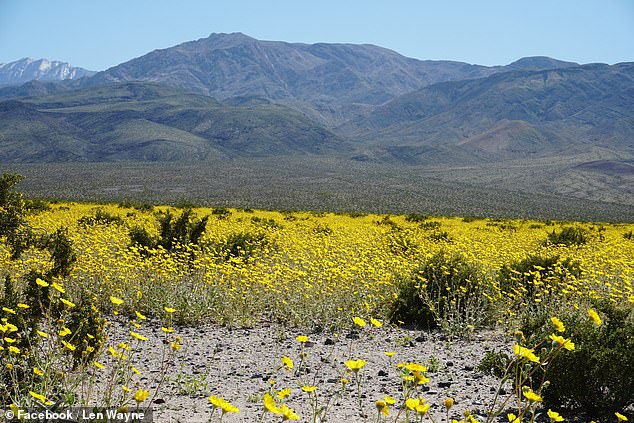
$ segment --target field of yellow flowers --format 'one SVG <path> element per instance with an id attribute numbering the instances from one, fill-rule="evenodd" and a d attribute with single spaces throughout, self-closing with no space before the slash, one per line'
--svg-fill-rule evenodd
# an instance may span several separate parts
<path id="1" fill-rule="evenodd" d="M 13 346 L 12 319 L 31 306 L 20 303 L 2 310 L 3 351 L 13 347 L 3 381 L 5 392 L 13 392 L 10 385 L 29 373 L 29 396 L 21 397 L 17 389 L 9 400 L 16 407 L 51 404 L 62 401 L 90 404 L 89 398 L 100 397 L 102 405 L 138 407 L 158 396 L 143 386 L 133 358 L 143 356 L 144 342 L 154 342 L 152 351 L 159 352 L 154 372 L 161 377 L 155 391 L 172 381 L 188 393 L 202 395 L 206 384 L 195 385 L 197 379 L 169 376 L 187 339 L 179 333 L 179 327 L 204 327 L 212 323 L 235 329 L 269 325 L 303 333 L 342 333 L 356 327 L 368 341 L 392 324 L 399 326 L 398 318 L 390 320 L 394 302 L 403 294 L 398 285 L 437 253 L 458 254 L 476 267 L 481 291 L 488 303 L 488 320 L 475 319 L 459 329 L 461 335 L 476 335 L 484 328 L 513 333 L 523 308 L 545 305 L 587 309 L 590 301 L 601 299 L 627 306 L 634 304 L 632 281 L 634 277 L 634 224 L 585 223 L 475 218 L 318 213 L 308 212 L 194 208 L 193 218 L 208 218 L 205 230 L 196 244 L 178 245 L 170 251 L 160 246 L 151 249 L 131 243 L 130 232 L 143 227 L 150 236 L 157 237 L 161 229 L 156 213 L 179 215 L 183 211 L 172 207 L 136 208 L 127 205 L 54 203 L 50 209 L 27 217 L 32 233 L 50 234 L 64 227 L 76 257 L 69 275 L 48 281 L 37 279 L 37 286 L 48 289 L 58 304 L 37 329 L 40 337 L 39 355 Z M 430 360 L 411 356 L 397 368 L 401 393 L 368 393 L 362 376 L 366 361 L 350 346 L 341 358 L 341 386 L 359 410 L 360 421 L 419 421 L 429 413 L 418 387 L 426 382 Z M 552 276 L 533 267 L 529 275 L 516 274 L 518 280 L 527 275 L 537 289 L 530 297 L 522 296 L 526 288 L 503 289 L 497 276 L 502 268 L 532 256 L 558 257 L 560 263 L 569 259 L 578 264 L 579 273 L 566 275 L 562 284 L 550 285 Z M 296 376 L 296 388 L 305 398 L 302 421 L 320 421 L 319 388 L 305 371 L 309 356 L 304 350 L 306 340 L 301 335 L 291 340 L 293 355 L 280 351 L 278 367 Z M 8 248 L 0 244 L 0 276 L 19 285 L 31 274 L 47 274 L 51 265 L 50 252 L 32 247 L 15 259 Z M 264 421 L 298 420 L 299 416 L 283 402 L 287 395 L 271 381 L 266 393 L 244 392 L 244 396 L 262 405 Z M 239 410 L 220 393 L 207 392 L 203 401 L 214 418 L 229 421 Z M 109 336 L 93 342 L 94 333 L 82 331 L 82 322 L 70 329 L 72 309 L 84 304 L 93 329 L 104 326 Z M 569 227 L 580 229 L 588 239 L 583 243 L 563 246 L 547 242 L 548 236 Z M 529 421 L 537 400 L 524 391 L 525 413 L 517 421 Z M 67 374 L 47 379 L 46 373 L 64 364 L 69 366 Z M 531 355 L 516 349 L 516 355 L 531 362 Z M 445 400 L 448 421 L 453 398 Z M 49 354 L 57 344 L 61 349 L 57 356 Z M 460 419 L 475 421 L 473 415 L 456 416 Z"/>
<path id="2" fill-rule="evenodd" d="M 439 251 L 460 253 L 479 265 L 483 272 L 495 273 L 502 266 L 522 259 L 532 254 L 554 255 L 579 261 L 583 274 L 563 290 L 563 298 L 572 303 L 585 296 L 610 298 L 616 301 L 633 302 L 632 280 L 634 273 L 634 240 L 623 236 L 633 230 L 634 225 L 582 223 L 576 225 L 588 229 L 591 239 L 586 245 L 568 247 L 542 244 L 548 233 L 558 230 L 567 223 L 485 219 L 430 218 L 420 222 L 408 221 L 405 216 L 352 215 L 325 213 L 230 210 L 214 216 L 212 209 L 195 209 L 196 216 L 211 216 L 201 240 L 202 247 L 187 247 L 179 255 L 163 251 L 148 255 L 130 245 L 129 228 L 140 225 L 156 235 L 159 229 L 152 213 L 110 205 L 78 204 L 54 204 L 52 210 L 30 217 L 30 226 L 50 233 L 61 227 L 67 228 L 78 258 L 71 275 L 65 283 L 72 298 L 74 286 L 87 286 L 96 294 L 102 308 L 110 309 L 109 296 L 121 298 L 129 312 L 139 311 L 150 316 L 160 314 L 165 305 L 176 308 L 175 320 L 192 324 L 203 319 L 242 326 L 260 320 L 314 328 L 336 328 L 349 323 L 351 316 L 385 318 L 386 307 L 397 292 L 393 281 L 400 276 L 407 275 L 419 264 Z M 17 279 L 29 270 L 45 271 L 49 262 L 45 254 L 35 250 L 15 261 L 10 260 L 8 251 L 0 249 L 0 261 L 5 274 Z M 249 254 L 223 255 L 214 250 L 234 234 L 258 234 Z M 83 216 L 93 216 L 98 209 L 122 218 L 122 222 L 86 225 L 78 222 Z"/>

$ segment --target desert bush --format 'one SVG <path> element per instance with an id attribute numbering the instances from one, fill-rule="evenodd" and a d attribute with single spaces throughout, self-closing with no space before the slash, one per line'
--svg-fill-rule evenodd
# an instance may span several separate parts
<path id="1" fill-rule="evenodd" d="M 632 403 L 634 388 L 634 309 L 630 304 L 618 305 L 608 300 L 595 301 L 586 307 L 553 310 L 525 318 L 521 329 L 529 341 L 546 337 L 553 331 L 549 315 L 556 315 L 565 324 L 565 331 L 574 343 L 574 349 L 562 357 L 558 357 L 548 365 L 548 378 L 550 382 L 543 392 L 544 406 L 575 409 L 595 416 L 612 415 L 616 411 L 622 411 Z M 597 312 L 602 321 L 600 327 L 590 318 L 587 311 L 590 307 Z"/>
<path id="2" fill-rule="evenodd" d="M 157 216 L 160 229 L 158 238 L 153 237 L 145 228 L 137 226 L 132 228 L 129 232 L 130 239 L 133 246 L 143 247 L 146 252 L 160 247 L 167 251 L 173 251 L 182 247 L 190 245 L 198 245 L 206 227 L 209 218 L 206 216 L 201 219 L 196 219 L 192 217 L 193 213 L 191 209 L 186 209 L 177 218 L 168 211 Z"/>
<path id="3" fill-rule="evenodd" d="M 222 207 L 218 208 L 213 209 L 211 214 L 219 218 L 219 219 L 223 219 L 228 217 L 231 215 L 231 211 L 229 209 Z"/>
<path id="4" fill-rule="evenodd" d="M 84 226 L 101 225 L 107 225 L 112 224 L 117 225 L 121 225 L 124 223 L 123 219 L 119 216 L 114 215 L 100 209 L 98 209 L 94 215 L 87 216 L 83 216 L 78 219 L 78 223 Z"/>
<path id="5" fill-rule="evenodd" d="M 231 234 L 225 241 L 216 244 L 212 247 L 216 254 L 226 260 L 235 259 L 249 259 L 253 257 L 257 251 L 267 244 L 267 239 L 264 233 L 258 232 L 240 232 Z"/>
<path id="6" fill-rule="evenodd" d="M 275 220 L 271 218 L 262 218 L 257 216 L 253 216 L 251 219 L 252 223 L 264 227 L 278 229 L 282 228 L 282 225 L 280 224 Z"/>
<path id="7" fill-rule="evenodd" d="M 421 222 L 425 221 L 428 217 L 427 216 L 420 213 L 411 213 L 405 216 L 405 220 L 409 222 Z"/>
<path id="8" fill-rule="evenodd" d="M 587 231 L 581 228 L 569 226 L 563 228 L 558 232 L 554 230 L 548 234 L 547 239 L 545 243 L 549 244 L 570 246 L 575 245 L 581 245 L 585 244 L 588 240 L 588 235 Z"/>
<path id="9" fill-rule="evenodd" d="M 25 209 L 28 213 L 35 214 L 52 210 L 49 202 L 39 199 L 28 199 L 24 201 L 24 205 Z"/>
<path id="10" fill-rule="evenodd" d="M 398 294 L 389 311 L 389 317 L 392 322 L 402 322 L 419 326 L 438 327 L 449 333 L 461 335 L 483 325 L 490 319 L 489 302 L 485 294 L 489 286 L 486 282 L 480 269 L 460 254 L 449 255 L 442 250 L 413 271 L 409 276 L 397 281 Z"/>
<path id="11" fill-rule="evenodd" d="M 420 228 L 427 231 L 436 230 L 440 228 L 441 227 L 441 223 L 437 221 L 428 221 L 430 222 L 425 222 L 420 225 Z"/>
<path id="12" fill-rule="evenodd" d="M 451 238 L 448 232 L 446 231 L 436 231 L 429 235 L 429 238 L 433 241 L 438 242 L 442 241 L 447 242 L 451 242 Z"/>
<path id="13" fill-rule="evenodd" d="M 581 271 L 579 263 L 567 258 L 562 261 L 558 255 L 548 256 L 530 255 L 524 259 L 510 264 L 502 266 L 498 273 L 498 278 L 500 289 L 509 298 L 513 298 L 521 303 L 534 299 L 536 294 L 540 291 L 544 285 L 544 281 L 548 281 L 548 285 L 551 290 L 571 276 L 577 277 L 581 275 Z"/>
<path id="14" fill-rule="evenodd" d="M 326 224 L 320 224 L 322 223 L 318 224 L 313 228 L 313 232 L 316 234 L 321 235 L 330 235 L 333 233 L 333 229 Z"/>

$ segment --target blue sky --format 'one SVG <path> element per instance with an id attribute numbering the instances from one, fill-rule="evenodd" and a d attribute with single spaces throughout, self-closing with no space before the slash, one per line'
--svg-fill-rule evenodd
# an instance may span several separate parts
<path id="1" fill-rule="evenodd" d="M 542 55 L 583 63 L 597 62 L 612 63 L 634 60 L 634 0 L 417 0 L 322 0 L 318 1 L 212 0 L 113 0 L 103 1 L 81 0 L 0 0 L 0 64 L 24 57 L 57 59 L 93 70 L 102 70 L 159 48 L 165 48 L 190 40 L 206 37 L 213 32 L 241 32 L 259 39 L 309 43 L 326 42 L 369 43 L 389 48 L 407 56 L 422 59 L 447 59 L 487 65 L 506 64 L 525 56 Z"/>

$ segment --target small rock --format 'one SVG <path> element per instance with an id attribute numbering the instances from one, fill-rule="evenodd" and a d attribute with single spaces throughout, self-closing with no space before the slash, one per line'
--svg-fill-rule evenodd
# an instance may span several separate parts
<path id="1" fill-rule="evenodd" d="M 346 338 L 349 339 L 359 339 L 359 335 L 358 332 L 354 331 L 352 331 L 346 335 Z"/>
<path id="2" fill-rule="evenodd" d="M 329 338 L 327 338 L 324 343 L 324 345 L 334 345 L 335 343 L 335 341 L 333 339 Z"/>
<path id="3" fill-rule="evenodd" d="M 454 364 L 453 361 L 447 361 L 446 364 L 447 367 L 451 367 L 455 365 Z"/>
<path id="4" fill-rule="evenodd" d="M 452 382 L 448 381 L 442 381 L 438 382 L 438 387 L 441 388 L 449 388 L 451 386 Z"/>
<path id="5" fill-rule="evenodd" d="M 158 398 L 153 401 L 154 404 L 164 404 L 166 401 L 165 400 L 161 398 Z"/>
<path id="6" fill-rule="evenodd" d="M 421 335 L 415 338 L 416 343 L 417 342 L 423 342 L 425 341 L 425 337 Z"/>
<path id="7" fill-rule="evenodd" d="M 383 370 L 379 370 L 378 375 L 380 377 L 384 377 L 388 376 L 388 373 L 387 372 Z"/>
<path id="8" fill-rule="evenodd" d="M 463 370 L 468 371 L 472 371 L 474 370 L 474 366 L 472 365 L 465 365 L 463 368 Z"/>

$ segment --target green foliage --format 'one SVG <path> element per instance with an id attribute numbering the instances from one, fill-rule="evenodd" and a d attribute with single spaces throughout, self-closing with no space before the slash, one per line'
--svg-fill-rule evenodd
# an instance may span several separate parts
<path id="1" fill-rule="evenodd" d="M 252 216 L 251 221 L 255 224 L 264 227 L 278 229 L 282 228 L 282 225 L 278 223 L 278 222 L 271 218 L 263 218 L 256 216 Z"/>
<path id="2" fill-rule="evenodd" d="M 168 210 L 168 211 L 158 216 L 158 221 L 160 229 L 158 239 L 153 238 L 145 228 L 141 227 L 133 227 L 129 233 L 132 245 L 143 247 L 147 250 L 151 250 L 160 247 L 168 251 L 170 251 L 190 245 L 198 245 L 205 230 L 208 219 L 208 215 L 199 220 L 192 217 L 193 213 L 191 209 L 184 209 L 180 216 L 176 217 Z"/>
<path id="3" fill-rule="evenodd" d="M 631 230 L 628 232 L 623 233 L 623 236 L 625 239 L 632 240 L 633 236 L 633 231 Z"/>
<path id="4" fill-rule="evenodd" d="M 570 227 L 563 227 L 559 233 L 554 230 L 548 234 L 546 243 L 557 245 L 563 245 L 567 246 L 576 245 L 581 245 L 585 244 L 588 240 L 588 236 L 587 231 L 581 228 L 568 226 Z"/>
<path id="5" fill-rule="evenodd" d="M 238 232 L 230 235 L 225 241 L 215 245 L 213 248 L 218 255 L 226 260 L 235 259 L 248 259 L 254 256 L 257 251 L 267 244 L 267 239 L 264 233 L 258 232 L 254 233 L 246 232 Z"/>
<path id="6" fill-rule="evenodd" d="M 446 231 L 436 231 L 429 235 L 430 239 L 437 242 L 443 241 L 446 242 L 451 242 L 451 238 L 448 232 Z"/>
<path id="7" fill-rule="evenodd" d="M 28 213 L 35 214 L 52 210 L 49 202 L 39 199 L 29 199 L 24 201 L 25 208 Z"/>
<path id="8" fill-rule="evenodd" d="M 392 322 L 401 322 L 425 327 L 439 327 L 449 333 L 460 335 L 465 334 L 489 320 L 489 305 L 484 290 L 487 284 L 483 283 L 483 277 L 479 268 L 467 260 L 464 256 L 457 254 L 449 255 L 441 251 L 413 271 L 410 276 L 397 281 L 398 296 L 389 310 L 389 317 Z"/>
<path id="9" fill-rule="evenodd" d="M 22 176 L 10 173 L 4 173 L 0 179 L 0 237 L 6 237 L 8 243 L 12 251 L 12 254 L 16 259 L 23 248 L 21 238 L 25 223 L 24 216 L 26 211 L 25 204 L 21 193 L 15 191 L 15 187 L 23 178 Z"/>
<path id="10" fill-rule="evenodd" d="M 571 338 L 575 345 L 574 351 L 569 351 L 553 360 L 548 369 L 548 379 L 550 383 L 544 391 L 544 406 L 577 409 L 593 415 L 613 415 L 614 411 L 622 411 L 631 403 L 634 390 L 634 308 L 628 304 L 618 306 L 604 299 L 591 305 L 598 312 L 603 322 L 599 328 L 586 313 L 586 308 L 559 310 L 552 313 L 562 320 L 566 328 L 566 336 Z M 549 321 L 549 312 L 525 320 L 522 330 L 529 340 L 548 338 L 553 329 Z"/>
<path id="11" fill-rule="evenodd" d="M 313 232 L 316 234 L 321 235 L 330 235 L 333 233 L 333 229 L 328 226 L 329 225 L 323 224 L 318 224 L 313 228 Z"/>
<path id="12" fill-rule="evenodd" d="M 213 209 L 211 214 L 221 219 L 229 217 L 231 215 L 231 211 L 229 209 L 222 207 L 218 208 Z"/>
<path id="13" fill-rule="evenodd" d="M 420 225 L 420 228 L 424 230 L 429 230 L 427 231 L 435 230 L 439 229 L 441 227 L 441 223 L 437 221 L 428 221 L 430 222 L 425 222 Z"/>
<path id="14" fill-rule="evenodd" d="M 405 216 L 405 220 L 409 222 L 421 222 L 425 221 L 428 217 L 425 215 L 418 213 L 411 213 Z"/>
<path id="15" fill-rule="evenodd" d="M 503 378 L 511 361 L 509 355 L 501 351 L 486 351 L 484 356 L 478 364 L 476 370 L 485 374 L 494 376 L 498 378 Z"/>
<path id="16" fill-rule="evenodd" d="M 83 216 L 78 219 L 78 223 L 85 226 L 100 225 L 107 225 L 112 224 L 117 225 L 121 225 L 124 223 L 123 219 L 119 216 L 113 215 L 100 209 L 95 212 L 94 216 Z"/>
<path id="17" fill-rule="evenodd" d="M 105 330 L 106 320 L 95 305 L 88 293 L 82 290 L 80 300 L 75 302 L 75 306 L 69 312 L 67 317 L 65 326 L 70 329 L 75 339 L 82 340 L 76 347 L 76 351 L 72 351 L 73 361 L 73 367 L 75 368 L 82 363 L 90 362 L 95 358 L 106 340 L 106 334 Z"/>
<path id="18" fill-rule="evenodd" d="M 77 257 L 73 250 L 72 242 L 68 236 L 66 228 L 60 228 L 48 238 L 44 244 L 44 246 L 49 252 L 53 261 L 53 265 L 50 271 L 50 276 L 55 277 L 65 277 L 69 275 L 72 269 L 72 265 L 76 262 Z"/>
<path id="19" fill-rule="evenodd" d="M 543 289 L 544 283 L 547 279 L 549 289 L 556 289 L 557 286 L 572 276 L 577 277 L 581 276 L 581 271 L 579 263 L 568 258 L 561 260 L 558 255 L 550 256 L 531 255 L 520 261 L 507 265 L 502 266 L 498 273 L 498 279 L 501 291 L 505 294 L 516 293 L 515 297 L 524 302 L 533 300 L 536 294 Z"/>

